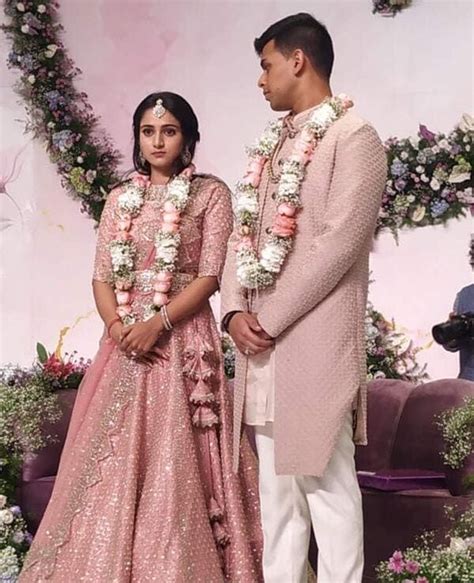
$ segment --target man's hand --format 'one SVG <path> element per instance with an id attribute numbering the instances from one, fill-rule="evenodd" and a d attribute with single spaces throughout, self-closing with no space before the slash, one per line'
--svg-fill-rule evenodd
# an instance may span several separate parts
<path id="1" fill-rule="evenodd" d="M 273 346 L 274 341 L 262 328 L 259 323 L 255 314 L 242 312 L 234 315 L 231 320 L 228 327 L 231 336 L 240 352 L 246 355 L 254 355 L 264 352 Z"/>

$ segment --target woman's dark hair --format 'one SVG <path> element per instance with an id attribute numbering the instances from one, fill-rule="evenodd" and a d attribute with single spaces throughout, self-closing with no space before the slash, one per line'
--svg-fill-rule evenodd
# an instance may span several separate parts
<path id="1" fill-rule="evenodd" d="M 333 67 L 334 55 L 332 40 L 325 26 L 308 13 L 300 13 L 286 17 L 273 24 L 258 38 L 254 42 L 254 48 L 259 56 L 267 43 L 273 40 L 277 49 L 286 56 L 296 49 L 301 49 L 309 59 L 314 69 L 327 80 L 329 81 Z"/>
<path id="2" fill-rule="evenodd" d="M 133 134 L 134 138 L 133 155 L 133 163 L 136 171 L 141 174 L 150 175 L 151 171 L 150 163 L 142 160 L 140 154 L 140 124 L 145 111 L 154 107 L 158 99 L 161 99 L 164 107 L 167 110 L 179 121 L 184 138 L 184 148 L 187 148 L 191 156 L 191 160 L 194 155 L 197 142 L 200 140 L 200 136 L 198 126 L 198 120 L 191 106 L 184 98 L 177 94 L 170 92 L 157 92 L 149 95 L 139 104 L 133 116 Z M 177 172 L 181 172 L 185 166 L 179 157 Z"/>

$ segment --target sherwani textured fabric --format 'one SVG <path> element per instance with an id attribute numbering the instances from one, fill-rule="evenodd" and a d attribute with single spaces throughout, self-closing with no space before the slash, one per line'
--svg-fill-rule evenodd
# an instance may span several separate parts
<path id="1" fill-rule="evenodd" d="M 368 286 L 369 256 L 386 177 L 387 165 L 383 146 L 374 128 L 351 111 L 333 124 L 319 144 L 306 169 L 306 176 L 301 189 L 302 210 L 298 214 L 298 226 L 293 247 L 274 285 L 249 296 L 239 285 L 236 276 L 234 247 L 238 237 L 236 232 L 230 237 L 222 284 L 222 313 L 239 310 L 256 312 L 263 328 L 276 339 L 275 354 L 275 408 L 274 429 L 276 474 L 322 476 L 330 459 L 347 410 L 354 409 L 354 437 L 357 444 L 366 444 L 366 364 L 364 325 Z M 247 380 L 248 359 L 239 353 L 236 357 L 236 373 L 234 393 L 234 464 L 237 464 Z M 259 189 L 260 214 L 259 245 L 261 249 L 276 213 L 275 192 L 278 184 L 271 182 L 267 162 Z M 308 110 L 286 121 L 273 168 L 273 173 L 278 173 L 278 162 L 290 154 L 297 134 L 310 114 Z"/>

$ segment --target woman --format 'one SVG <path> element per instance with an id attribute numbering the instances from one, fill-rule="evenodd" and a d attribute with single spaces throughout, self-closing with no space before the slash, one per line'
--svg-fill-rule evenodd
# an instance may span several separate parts
<path id="1" fill-rule="evenodd" d="M 191 162 L 199 135 L 197 118 L 187 102 L 174 93 L 154 93 L 143 100 L 134 114 L 134 164 L 138 173 L 110 193 L 103 212 L 99 229 L 93 286 L 97 307 L 107 329 L 96 358 L 79 391 L 52 498 L 20 576 L 21 583 L 36 581 L 115 583 L 208 583 L 261 581 L 259 512 L 255 462 L 248 444 L 244 445 L 239 476 L 231 471 L 231 403 L 225 381 L 219 337 L 208 300 L 217 289 L 232 223 L 231 199 L 226 185 L 215 177 L 194 174 Z"/>

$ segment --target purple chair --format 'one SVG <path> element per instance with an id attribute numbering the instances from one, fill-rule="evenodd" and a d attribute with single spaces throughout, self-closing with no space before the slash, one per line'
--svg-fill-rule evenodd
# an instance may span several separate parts
<path id="1" fill-rule="evenodd" d="M 376 380 L 369 383 L 368 398 L 368 446 L 357 446 L 356 463 L 363 496 L 365 555 L 364 582 L 376 581 L 374 568 L 380 561 L 388 559 L 394 550 L 406 548 L 414 543 L 417 536 L 425 530 L 435 530 L 437 542 L 442 543 L 450 525 L 445 516 L 444 507 L 450 505 L 466 510 L 473 498 L 469 495 L 455 497 L 450 494 L 444 478 L 445 469 L 439 452 L 444 448 L 441 432 L 435 424 L 434 417 L 446 409 L 462 405 L 465 396 L 474 396 L 474 382 L 457 379 L 438 380 L 417 387 L 401 380 Z"/>
<path id="2" fill-rule="evenodd" d="M 17 491 L 17 497 L 30 532 L 35 534 L 51 496 L 62 450 L 64 445 L 73 407 L 77 393 L 75 389 L 64 389 L 58 391 L 59 406 L 62 412 L 61 419 L 53 425 L 45 424 L 44 432 L 56 437 L 55 441 L 36 453 L 28 456 L 23 465 L 20 485 Z"/>

